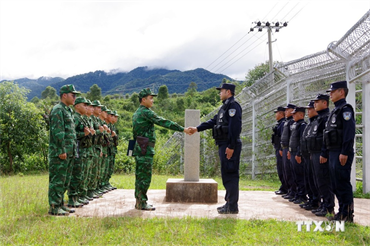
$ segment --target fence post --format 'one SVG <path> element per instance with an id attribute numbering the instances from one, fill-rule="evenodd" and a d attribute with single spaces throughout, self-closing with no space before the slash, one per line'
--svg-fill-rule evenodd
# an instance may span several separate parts
<path id="1" fill-rule="evenodd" d="M 369 150 L 370 146 L 370 76 L 366 76 L 362 78 L 362 123 L 363 127 L 362 138 L 363 144 L 362 149 L 362 153 L 363 159 L 362 157 L 363 169 L 363 193 L 365 194 L 370 192 L 370 160 L 367 156 L 367 151 Z"/>
<path id="2" fill-rule="evenodd" d="M 347 97 L 347 102 L 352 105 L 354 109 L 354 114 L 356 110 L 356 86 L 355 81 L 353 81 L 350 83 L 348 82 L 350 82 L 347 78 L 349 91 Z M 356 158 L 353 158 L 352 166 L 351 171 L 351 182 L 353 190 L 354 191 L 356 191 Z M 354 142 L 354 147 L 355 155 L 356 157 L 356 138 Z M 355 117 L 355 116 L 356 115 L 352 116 Z"/>

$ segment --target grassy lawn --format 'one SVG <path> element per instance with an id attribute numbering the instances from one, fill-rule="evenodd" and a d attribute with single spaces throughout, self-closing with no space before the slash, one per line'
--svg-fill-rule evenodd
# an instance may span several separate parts
<path id="1" fill-rule="evenodd" d="M 148 219 L 125 217 L 93 218 L 61 217 L 47 216 L 48 204 L 47 200 L 48 174 L 23 176 L 0 177 L 0 245 L 370 245 L 370 228 L 353 224 L 346 224 L 345 232 L 315 232 L 297 231 L 297 225 L 293 222 L 287 222 L 272 220 L 209 219 L 203 219 L 187 217 L 182 219 L 158 218 Z M 276 190 L 279 184 L 275 181 L 249 180 L 245 179 L 240 182 L 241 190 Z M 119 188 L 134 189 L 134 175 L 115 175 L 111 181 Z M 167 178 L 177 178 L 170 176 L 154 175 L 150 189 L 164 189 Z M 214 178 L 220 183 L 219 187 L 223 189 L 220 178 Z"/>

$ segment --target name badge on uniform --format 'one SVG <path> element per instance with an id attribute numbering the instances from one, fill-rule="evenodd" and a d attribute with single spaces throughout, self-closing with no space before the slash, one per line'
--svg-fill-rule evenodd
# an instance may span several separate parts
<path id="1" fill-rule="evenodd" d="M 318 127 L 316 124 L 314 127 L 314 132 L 316 132 Z"/>
<path id="2" fill-rule="evenodd" d="M 333 123 L 335 123 L 336 122 L 336 118 L 334 114 L 331 121 Z"/>
<path id="3" fill-rule="evenodd" d="M 350 112 L 343 112 L 343 116 L 344 120 L 348 121 L 349 120 L 351 119 L 352 113 Z"/>
<path id="4" fill-rule="evenodd" d="M 229 111 L 229 116 L 232 117 L 236 114 L 236 109 L 229 109 L 228 113 Z"/>

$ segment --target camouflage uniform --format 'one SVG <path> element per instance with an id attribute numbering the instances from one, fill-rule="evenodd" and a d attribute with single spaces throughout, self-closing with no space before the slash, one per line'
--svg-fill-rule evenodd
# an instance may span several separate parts
<path id="1" fill-rule="evenodd" d="M 49 146 L 48 152 L 49 168 L 49 181 L 48 198 L 50 207 L 49 214 L 56 215 L 66 215 L 66 209 L 64 206 L 64 194 L 68 188 L 71 176 L 74 159 L 76 152 L 76 139 L 75 126 L 72 115 L 72 110 L 62 102 L 60 102 L 52 108 L 50 115 L 50 123 Z M 78 94 L 73 85 L 66 85 L 61 87 L 60 91 L 60 95 L 71 93 Z M 66 153 L 67 157 L 65 160 L 60 159 L 59 155 Z"/>
<path id="2" fill-rule="evenodd" d="M 109 163 L 109 157 L 108 159 L 110 140 L 110 133 L 104 131 L 103 134 L 101 141 L 103 156 L 101 161 L 101 165 L 99 179 L 99 187 L 100 191 L 104 193 L 108 191 L 107 186 L 106 180 L 107 174 L 107 167 Z M 104 111 L 108 113 L 111 111 L 104 106 L 103 108 L 102 106 L 102 111 Z M 106 125 L 107 124 L 104 120 L 100 119 L 102 125 Z"/>
<path id="3" fill-rule="evenodd" d="M 150 109 L 142 105 L 141 104 L 136 111 L 133 116 L 133 136 L 136 140 L 138 136 L 145 137 L 149 139 L 149 145 L 147 146 L 147 150 L 145 154 L 141 154 L 141 148 L 137 142 L 136 142 L 133 153 L 135 157 L 136 164 L 135 177 L 136 175 L 135 187 L 136 209 L 144 209 L 148 206 L 147 202 L 148 198 L 146 194 L 151 182 L 153 159 L 154 153 L 155 155 L 154 147 L 156 139 L 155 133 L 154 124 L 173 130 L 178 131 L 184 131 L 184 128 L 176 123 L 158 116 L 157 114 Z M 151 93 L 150 89 L 143 89 L 139 94 L 139 98 L 143 98 L 149 95 L 155 96 L 157 95 Z"/>
<path id="4" fill-rule="evenodd" d="M 106 177 L 108 189 L 117 189 L 111 185 L 109 181 L 110 180 L 112 175 L 114 172 L 115 156 L 117 152 L 118 140 L 117 130 L 114 124 L 113 123 L 109 123 L 108 127 L 110 128 L 112 134 L 113 130 L 116 134 L 115 136 L 111 136 L 111 142 L 109 146 L 109 164 L 107 172 L 107 179 Z M 110 114 L 112 115 L 116 115 L 118 114 L 114 111 L 111 111 Z"/>
<path id="5" fill-rule="evenodd" d="M 81 195 L 82 198 L 86 198 L 88 200 L 92 200 L 94 196 L 90 196 L 91 194 L 92 193 L 88 194 L 89 187 L 88 186 L 91 176 L 91 171 L 93 159 L 93 135 L 89 134 L 88 144 L 86 146 L 86 162 L 84 163 L 83 186 L 82 190 Z M 90 117 L 83 115 L 85 116 L 83 116 L 86 122 L 89 129 L 93 127 L 93 125 Z M 88 99 L 88 103 L 90 102 L 90 105 L 91 103 Z"/>
<path id="6" fill-rule="evenodd" d="M 86 165 L 88 157 L 88 146 L 90 145 L 92 136 L 91 134 L 85 135 L 84 128 L 89 127 L 85 117 L 76 111 L 73 116 L 75 124 L 76 135 L 77 139 L 77 154 L 74 163 L 71 181 L 69 186 L 68 195 L 69 197 L 68 206 L 73 207 L 79 207 L 83 204 L 88 204 L 88 200 L 85 199 L 84 195 L 84 182 L 86 169 Z M 82 103 L 86 104 L 87 102 L 85 98 L 80 97 L 75 100 L 75 105 Z"/>
<path id="7" fill-rule="evenodd" d="M 100 159 L 101 159 L 100 154 L 102 150 L 101 142 L 101 138 L 103 133 L 99 130 L 99 126 L 101 126 L 100 119 L 96 116 L 92 115 L 91 117 L 94 130 L 95 130 L 95 134 L 93 137 L 93 153 L 92 164 L 89 182 L 88 187 L 88 193 L 89 195 L 93 195 L 93 198 L 97 198 L 99 197 L 98 192 L 98 180 L 100 168 L 99 169 Z M 92 104 L 95 107 L 102 107 L 102 106 L 98 100 L 94 100 Z"/>

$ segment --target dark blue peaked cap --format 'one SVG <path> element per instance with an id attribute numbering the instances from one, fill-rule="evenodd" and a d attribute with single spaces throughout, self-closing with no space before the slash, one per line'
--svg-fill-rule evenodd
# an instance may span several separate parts
<path id="1" fill-rule="evenodd" d="M 314 108 L 314 100 L 311 100 L 305 108 L 307 109 L 312 108 Z"/>
<path id="2" fill-rule="evenodd" d="M 215 88 L 218 90 L 225 89 L 230 90 L 232 92 L 236 91 L 235 90 L 235 85 L 233 84 L 225 83 L 220 87 Z"/>
<path id="3" fill-rule="evenodd" d="M 329 97 L 330 99 L 329 95 L 323 94 L 318 94 L 315 99 L 312 99 L 315 101 L 320 100 L 324 100 L 329 101 Z"/>
<path id="4" fill-rule="evenodd" d="M 296 105 L 292 104 L 288 103 L 290 104 L 286 104 L 288 105 L 284 108 L 286 109 L 291 108 L 291 109 L 295 109 L 296 107 Z"/>
<path id="5" fill-rule="evenodd" d="M 281 111 L 284 112 L 285 110 L 285 108 L 283 107 L 278 107 L 275 111 L 274 109 L 274 113 Z"/>
<path id="6" fill-rule="evenodd" d="M 298 112 L 302 112 L 305 113 L 305 107 L 296 107 L 292 112 L 293 114 Z"/>
<path id="7" fill-rule="evenodd" d="M 341 88 L 348 88 L 347 85 L 347 81 L 340 81 L 332 83 L 330 89 L 326 90 L 326 92 L 328 92 Z"/>

